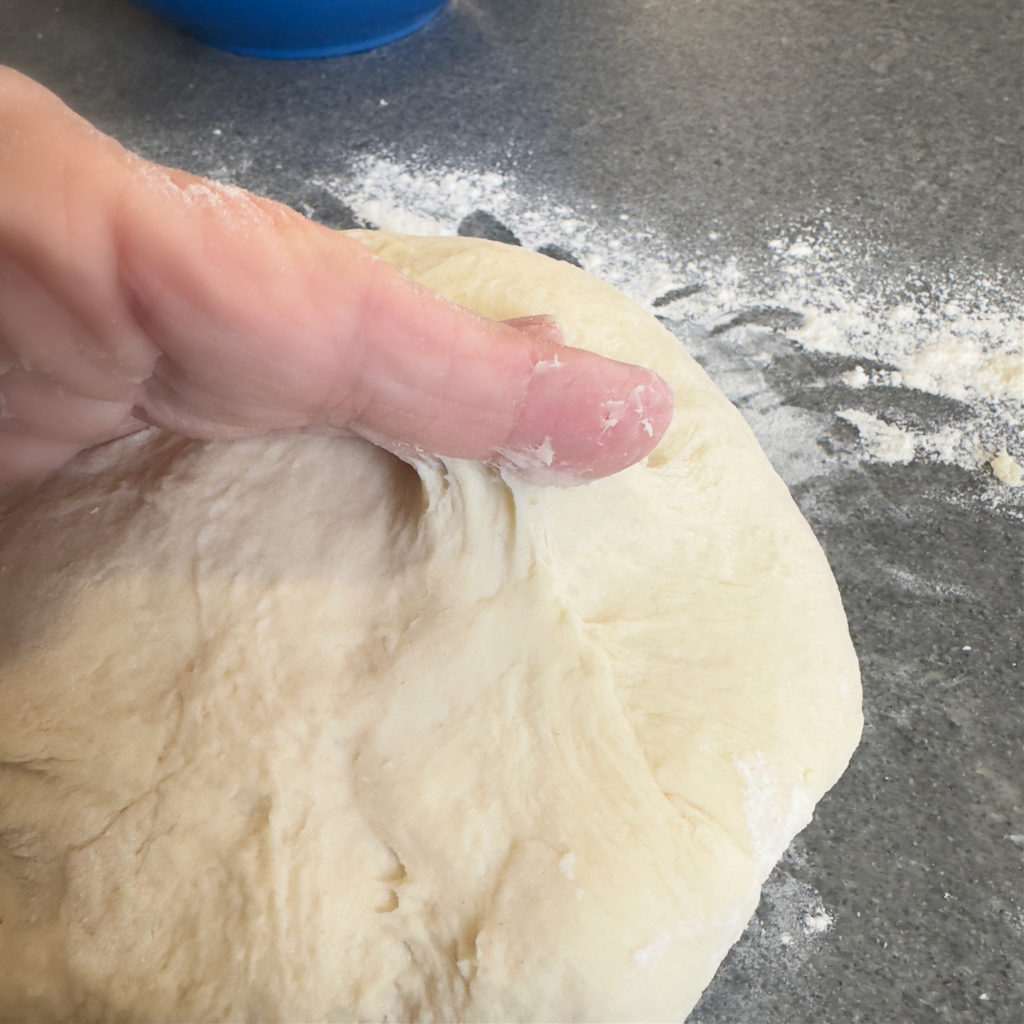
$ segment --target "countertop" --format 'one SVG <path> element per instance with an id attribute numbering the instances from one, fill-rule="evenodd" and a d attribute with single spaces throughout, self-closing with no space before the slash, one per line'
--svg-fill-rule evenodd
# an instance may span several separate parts
<path id="1" fill-rule="evenodd" d="M 1022 298 L 1021 6 L 1014 0 L 455 0 L 422 31 L 382 49 L 342 58 L 293 63 L 243 58 L 204 47 L 122 0 L 0 0 L 0 61 L 34 76 L 107 132 L 146 156 L 255 189 L 336 226 L 382 223 L 408 212 L 445 227 L 445 188 L 452 193 L 452 228 L 545 246 L 629 287 L 677 332 L 750 421 L 824 546 L 838 580 L 863 670 L 866 728 L 850 767 L 768 881 L 758 913 L 692 1014 L 694 1024 L 1016 1021 L 1024 1000 L 1022 529 L 1024 498 L 1010 461 L 1023 462 L 1019 373 Z"/>

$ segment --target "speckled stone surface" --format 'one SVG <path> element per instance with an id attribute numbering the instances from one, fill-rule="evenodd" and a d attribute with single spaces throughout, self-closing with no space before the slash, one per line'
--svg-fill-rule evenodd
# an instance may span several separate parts
<path id="1" fill-rule="evenodd" d="M 228 168 L 230 179 L 347 227 L 352 215 L 308 184 L 374 153 L 514 171 L 517 179 L 573 196 L 598 219 L 630 215 L 678 252 L 733 258 L 749 273 L 772 273 L 764 242 L 788 227 L 828 216 L 836 229 L 871 241 L 870 258 L 844 267 L 847 277 L 897 293 L 976 275 L 999 285 L 1006 305 L 1022 301 L 1021 7 L 1011 0 L 457 0 L 424 30 L 387 48 L 352 57 L 297 63 L 250 60 L 207 49 L 120 0 L 0 0 L 0 61 L 32 74 L 105 130 L 149 157 L 207 174 Z M 978 474 L 938 462 L 916 461 L 802 479 L 792 488 L 835 568 L 864 670 L 866 731 L 850 768 L 768 881 L 758 913 L 692 1015 L 694 1024 L 781 1024 L 1018 1021 L 1024 1000 L 1024 844 L 1022 503 L 1018 497 L 992 503 Z M 803 353 L 773 360 L 774 385 L 796 409 L 828 401 L 829 356 Z M 957 416 L 957 403 L 892 392 L 877 401 L 911 403 L 913 415 L 938 423 Z M 725 336 L 688 338 L 713 376 L 739 358 Z M 781 343 L 766 327 L 764 346 Z"/>

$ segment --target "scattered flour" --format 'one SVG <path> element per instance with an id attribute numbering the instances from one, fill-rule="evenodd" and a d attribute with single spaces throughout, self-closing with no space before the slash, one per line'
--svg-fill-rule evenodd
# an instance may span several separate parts
<path id="1" fill-rule="evenodd" d="M 803 924 L 803 931 L 804 935 L 810 935 L 823 933 L 831 929 L 834 924 L 834 920 L 823 906 L 812 913 L 808 913 L 804 915 Z"/>
<path id="2" fill-rule="evenodd" d="M 996 478 L 1009 486 L 1020 487 L 1024 482 L 1024 468 L 1008 454 L 1005 448 L 992 457 L 990 461 L 991 468 Z"/>
<path id="3" fill-rule="evenodd" d="M 563 855 L 558 862 L 559 869 L 570 881 L 575 880 L 575 855 L 570 851 Z"/>
<path id="4" fill-rule="evenodd" d="M 798 963 L 810 954 L 815 944 L 835 928 L 835 917 L 826 907 L 820 894 L 810 883 L 800 878 L 801 870 L 794 862 L 801 857 L 799 839 L 783 860 L 779 868 L 765 884 L 757 916 L 748 926 L 748 932 L 754 932 L 755 942 L 748 947 L 747 956 L 758 958 L 776 957 L 780 948 L 787 961 Z"/>
<path id="5" fill-rule="evenodd" d="M 814 224 L 764 241 L 768 272 L 744 270 L 737 261 L 671 252 L 664 240 L 636 227 L 635 219 L 613 218 L 593 206 L 530 190 L 510 174 L 398 162 L 383 156 L 359 160 L 345 176 L 312 182 L 346 204 L 365 225 L 414 234 L 454 234 L 481 215 L 504 236 L 531 248 L 565 253 L 661 317 L 683 340 L 745 415 L 785 480 L 791 485 L 828 471 L 841 461 L 902 466 L 918 460 L 949 463 L 974 472 L 996 502 L 1024 484 L 1024 440 L 1020 427 L 1024 406 L 1024 316 L 989 280 L 977 275 L 942 284 L 912 279 L 873 289 L 855 283 L 852 268 L 870 263 L 872 253 L 865 242 L 842 237 L 824 213 Z M 814 379 L 802 385 L 828 397 L 811 408 L 793 402 L 782 367 L 803 361 Z"/>
<path id="6" fill-rule="evenodd" d="M 899 427 L 884 421 L 872 414 L 861 410 L 847 408 L 838 411 L 836 415 L 856 427 L 864 446 L 873 457 L 881 462 L 906 464 L 912 461 L 917 451 L 917 445 L 914 437 Z"/>

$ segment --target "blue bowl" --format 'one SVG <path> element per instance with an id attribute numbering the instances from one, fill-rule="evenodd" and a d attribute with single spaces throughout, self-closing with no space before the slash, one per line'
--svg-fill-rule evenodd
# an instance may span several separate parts
<path id="1" fill-rule="evenodd" d="M 421 27 L 443 7 L 446 0 L 133 0 L 136 4 L 162 16 L 204 43 L 241 54 L 280 58 L 309 58 L 356 52 L 386 44 Z"/>

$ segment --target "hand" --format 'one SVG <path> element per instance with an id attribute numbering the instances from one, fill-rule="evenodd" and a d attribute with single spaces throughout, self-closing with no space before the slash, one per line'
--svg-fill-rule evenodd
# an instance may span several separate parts
<path id="1" fill-rule="evenodd" d="M 548 442 L 555 457 L 550 470 L 564 483 L 604 476 L 635 462 L 654 447 L 672 418 L 672 394 L 662 379 L 644 369 L 561 346 L 558 328 L 545 317 L 499 324 L 458 308 L 409 281 L 353 239 L 313 223 L 283 205 L 139 159 L 91 127 L 40 85 L 0 67 L 0 480 L 18 480 L 56 468 L 82 449 L 151 425 L 201 438 L 225 438 L 284 430 L 345 429 L 393 449 L 511 463 Z M 610 430 L 600 417 L 603 403 L 625 400 L 626 415 Z M 556 353 L 563 368 L 558 375 L 533 372 Z"/>

